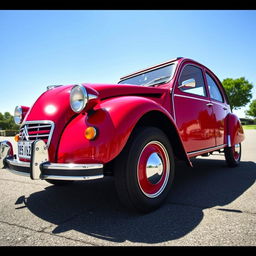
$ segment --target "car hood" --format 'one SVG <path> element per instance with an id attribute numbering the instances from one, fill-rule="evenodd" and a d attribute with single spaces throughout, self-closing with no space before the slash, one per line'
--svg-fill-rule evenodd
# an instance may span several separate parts
<path id="1" fill-rule="evenodd" d="M 65 85 L 48 90 L 39 97 L 34 104 L 29 110 L 25 117 L 24 122 L 29 121 L 37 121 L 46 120 L 53 121 L 55 125 L 51 141 L 50 147 L 49 151 L 55 152 L 57 148 L 59 141 L 59 137 L 62 133 L 65 127 L 77 114 L 73 112 L 70 106 L 70 91 L 74 85 Z M 87 88 L 88 93 L 95 93 L 98 95 L 98 99 L 101 101 L 107 100 L 109 98 L 120 96 L 126 96 L 130 95 L 135 96 L 140 96 L 153 98 L 161 104 L 165 100 L 163 95 L 167 95 L 167 89 L 156 88 L 131 85 L 124 85 L 102 84 L 81 84 Z M 51 159 L 52 162 L 55 159 Z"/>
<path id="2" fill-rule="evenodd" d="M 139 96 L 160 97 L 166 92 L 166 88 L 161 88 L 147 87 L 135 85 L 112 84 L 88 84 L 83 83 L 82 85 L 86 87 L 87 88 L 91 88 L 95 90 L 99 93 L 99 99 L 103 100 L 107 98 L 121 96 L 135 95 Z"/>
<path id="3" fill-rule="evenodd" d="M 70 91 L 74 85 L 65 85 L 51 89 L 46 91 L 38 98 L 34 104 L 29 110 L 26 116 L 25 121 L 36 120 L 50 120 L 55 122 L 60 120 L 65 123 L 75 114 L 72 110 L 70 106 Z M 160 99 L 170 91 L 165 88 L 146 87 L 134 85 L 103 84 L 95 84 L 83 83 L 82 85 L 87 89 L 88 93 L 97 94 L 99 100 L 104 100 L 110 98 L 121 96 L 138 96 L 154 98 Z"/>

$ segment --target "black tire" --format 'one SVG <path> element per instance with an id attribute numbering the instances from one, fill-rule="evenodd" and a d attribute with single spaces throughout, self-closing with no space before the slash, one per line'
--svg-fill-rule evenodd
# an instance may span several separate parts
<path id="1" fill-rule="evenodd" d="M 46 179 L 45 181 L 47 181 L 47 182 L 56 186 L 65 186 L 70 184 L 74 182 L 71 180 L 50 180 Z"/>
<path id="2" fill-rule="evenodd" d="M 154 210 L 161 206 L 167 196 L 174 178 L 174 167 L 175 169 L 173 150 L 166 135 L 159 129 L 154 127 L 153 127 L 140 127 L 133 132 L 121 154 L 117 158 L 115 162 L 114 176 L 117 193 L 123 205 L 134 211 L 139 212 L 146 213 Z M 150 161 L 155 162 L 155 164 L 149 165 Z"/>
<path id="3" fill-rule="evenodd" d="M 238 144 L 231 147 L 226 147 L 224 150 L 225 158 L 226 162 L 229 167 L 235 167 L 239 165 L 241 157 L 242 150 L 241 147 L 241 143 Z"/>

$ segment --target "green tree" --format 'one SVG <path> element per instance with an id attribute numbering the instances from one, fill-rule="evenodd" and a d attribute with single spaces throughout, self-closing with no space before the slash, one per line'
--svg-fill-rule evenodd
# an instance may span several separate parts
<path id="1" fill-rule="evenodd" d="M 4 130 L 18 130 L 19 128 L 19 126 L 15 123 L 12 115 L 8 112 L 5 112 L 3 115 L 0 111 L 0 128 Z"/>
<path id="2" fill-rule="evenodd" d="M 249 110 L 246 111 L 246 115 L 251 116 L 251 117 L 256 118 L 256 99 L 252 100 L 249 106 Z"/>
<path id="3" fill-rule="evenodd" d="M 13 118 L 13 117 L 9 112 L 5 112 L 3 116 L 4 120 L 9 120 Z"/>
<path id="4" fill-rule="evenodd" d="M 249 83 L 244 77 L 241 77 L 236 79 L 228 78 L 224 79 L 222 82 L 226 92 L 229 99 L 231 110 L 236 109 L 238 109 L 244 106 L 249 103 L 252 97 L 252 93 L 251 91 L 253 87 L 253 84 Z"/>

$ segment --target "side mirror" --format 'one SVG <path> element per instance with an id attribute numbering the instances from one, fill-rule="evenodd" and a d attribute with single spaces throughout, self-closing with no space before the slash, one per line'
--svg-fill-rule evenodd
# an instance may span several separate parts
<path id="1" fill-rule="evenodd" d="M 196 84 L 195 79 L 191 78 L 192 79 L 184 80 L 182 83 L 178 88 L 184 88 L 182 87 L 189 88 L 195 88 L 196 86 Z"/>

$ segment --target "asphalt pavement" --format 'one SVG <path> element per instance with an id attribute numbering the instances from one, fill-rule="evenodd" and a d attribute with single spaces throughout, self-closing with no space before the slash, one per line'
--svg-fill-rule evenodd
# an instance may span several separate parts
<path id="1" fill-rule="evenodd" d="M 145 215 L 136 214 L 126 211 L 119 202 L 115 191 L 113 177 L 82 182 L 78 181 L 70 185 L 62 187 L 56 187 L 44 181 L 33 181 L 28 178 L 16 175 L 4 170 L 0 170 L 0 246 L 150 246 L 256 246 L 256 240 L 256 135 L 256 130 L 245 130 L 246 139 L 242 144 L 242 160 L 240 166 L 236 168 L 230 168 L 226 166 L 224 156 L 217 153 L 209 157 L 200 157 L 193 160 L 194 168 L 189 168 L 182 163 L 177 163 L 175 179 L 172 189 L 165 203 L 160 209 Z M 0 136 L 0 140 L 6 139 Z"/>

